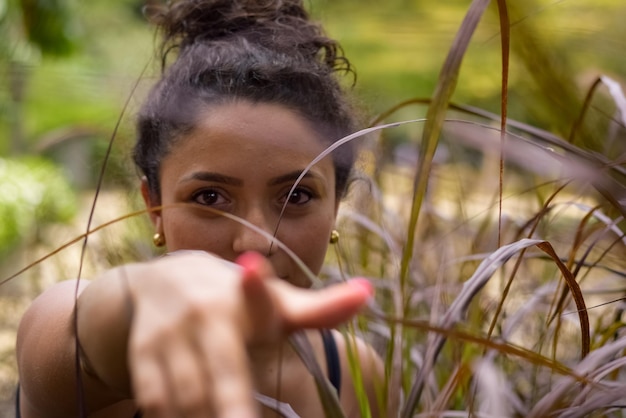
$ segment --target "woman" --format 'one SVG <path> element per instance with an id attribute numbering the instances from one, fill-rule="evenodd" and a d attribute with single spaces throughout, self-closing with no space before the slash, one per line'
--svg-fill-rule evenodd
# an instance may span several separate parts
<path id="1" fill-rule="evenodd" d="M 330 144 L 355 130 L 354 116 L 334 72 L 350 69 L 337 44 L 309 19 L 299 0 L 180 0 L 154 14 L 164 35 L 162 77 L 151 91 L 139 115 L 135 161 L 144 176 L 140 187 L 155 228 L 154 244 L 167 247 L 169 255 L 150 262 L 120 266 L 91 281 L 81 281 L 77 304 L 74 299 L 75 281 L 65 281 L 48 290 L 33 302 L 20 324 L 17 347 L 20 382 L 19 411 L 24 418 L 78 416 L 86 412 L 91 417 L 268 417 L 276 414 L 254 403 L 255 391 L 288 404 L 302 417 L 325 416 L 313 379 L 285 338 L 291 331 L 305 329 L 320 364 L 324 364 L 347 416 L 360 417 L 354 385 L 349 372 L 347 343 L 339 333 L 314 330 L 330 328 L 353 316 L 372 294 L 372 287 L 361 279 L 315 292 L 308 289 L 308 277 L 285 250 L 267 237 L 272 235 L 298 256 L 313 274 L 320 271 L 353 160 L 352 149 L 344 146 L 312 167 L 293 191 L 292 185 L 309 163 Z M 367 394 L 372 400 L 382 375 L 380 360 L 366 344 L 354 341 Z M 217 210 L 238 217 L 267 234 L 219 214 Z M 174 61 L 167 66 L 172 51 L 178 51 Z M 81 383 L 77 385 L 77 366 Z"/>

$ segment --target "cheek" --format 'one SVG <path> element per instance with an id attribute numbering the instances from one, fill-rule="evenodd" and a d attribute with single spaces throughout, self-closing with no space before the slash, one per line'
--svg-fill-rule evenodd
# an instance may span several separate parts
<path id="1" fill-rule="evenodd" d="M 319 218 L 310 220 L 301 224 L 294 223 L 285 226 L 285 233 L 283 241 L 314 273 L 318 273 L 323 263 L 329 243 L 330 233 L 334 225 L 334 218 L 323 218 Z"/>

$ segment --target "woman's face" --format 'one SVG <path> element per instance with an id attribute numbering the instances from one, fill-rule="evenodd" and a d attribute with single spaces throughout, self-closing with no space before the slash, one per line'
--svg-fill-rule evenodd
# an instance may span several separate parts
<path id="1" fill-rule="evenodd" d="M 308 286 L 308 280 L 285 252 L 270 244 L 267 238 L 239 223 L 205 209 L 212 208 L 235 215 L 274 235 L 283 205 L 288 202 L 275 237 L 289 247 L 316 275 L 321 268 L 337 212 L 337 202 L 335 191 L 335 170 L 330 156 L 322 160 L 309 171 L 292 194 L 288 196 L 293 183 L 305 168 L 324 148 L 320 139 L 303 118 L 286 108 L 279 105 L 240 101 L 218 106 L 202 112 L 197 128 L 176 143 L 162 162 L 160 173 L 161 203 L 164 209 L 151 215 L 157 231 L 165 236 L 168 250 L 195 249 L 208 251 L 231 261 L 245 251 L 256 251 L 267 256 L 279 277 L 299 286 Z M 143 192 L 149 207 L 158 204 L 147 199 L 147 188 L 144 183 Z"/>

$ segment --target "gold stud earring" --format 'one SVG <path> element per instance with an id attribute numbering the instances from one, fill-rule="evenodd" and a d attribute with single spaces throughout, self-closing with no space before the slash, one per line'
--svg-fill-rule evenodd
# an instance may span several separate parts
<path id="1" fill-rule="evenodd" d="M 335 244 L 339 241 L 340 235 L 338 231 L 336 230 L 332 230 L 329 241 L 331 244 Z"/>
<path id="2" fill-rule="evenodd" d="M 163 247 L 165 244 L 165 239 L 164 235 L 161 234 L 157 232 L 157 233 L 154 234 L 152 239 L 155 246 L 158 247 Z"/>

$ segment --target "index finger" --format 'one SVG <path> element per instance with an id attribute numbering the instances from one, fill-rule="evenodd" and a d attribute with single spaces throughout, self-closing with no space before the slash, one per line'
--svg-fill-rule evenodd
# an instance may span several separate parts
<path id="1" fill-rule="evenodd" d="M 366 279 L 353 279 L 344 283 L 338 284 L 319 290 L 312 290 L 295 288 L 281 282 L 272 282 L 271 285 L 279 296 L 277 299 L 280 304 L 281 316 L 286 333 L 297 329 L 312 328 L 333 328 L 346 321 L 356 314 L 374 294 L 374 287 Z"/>

